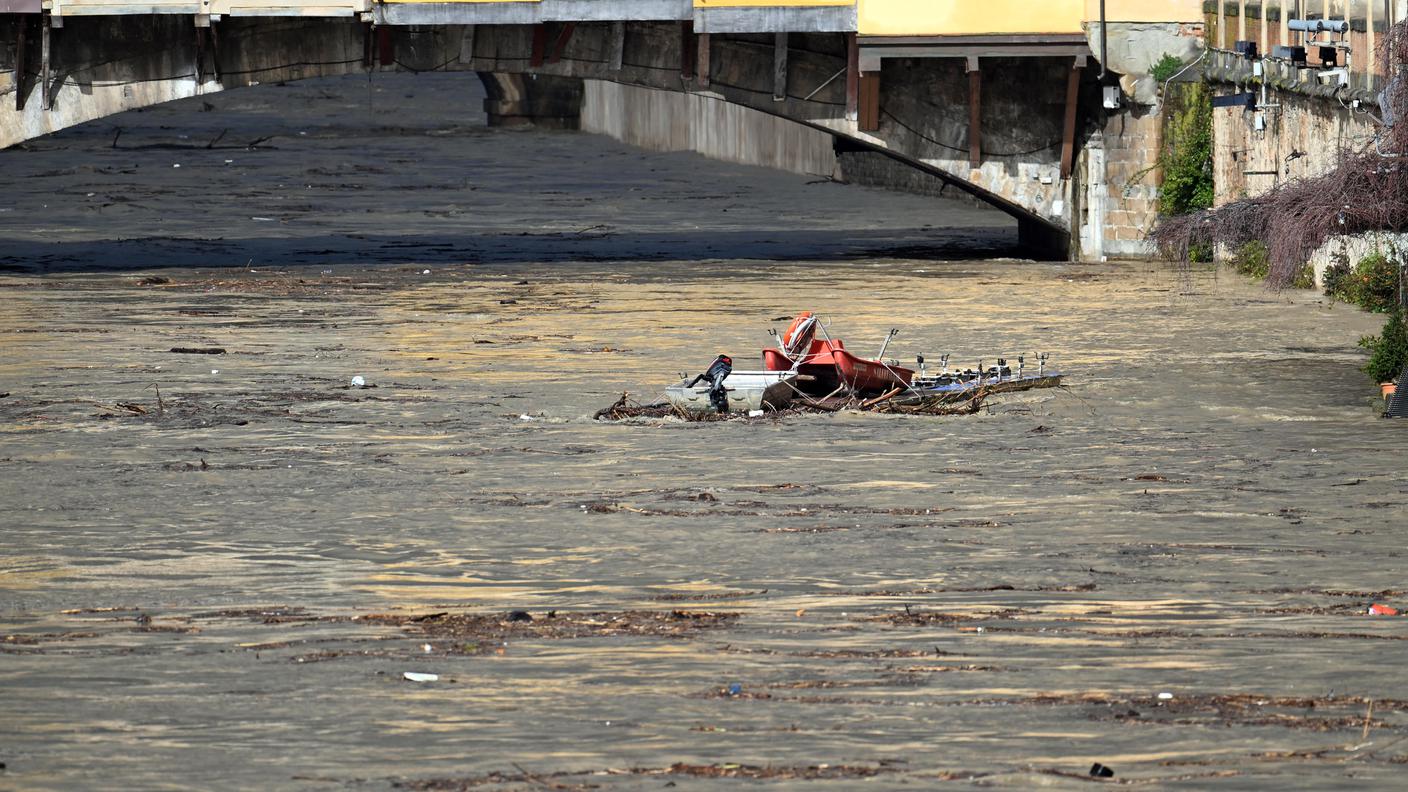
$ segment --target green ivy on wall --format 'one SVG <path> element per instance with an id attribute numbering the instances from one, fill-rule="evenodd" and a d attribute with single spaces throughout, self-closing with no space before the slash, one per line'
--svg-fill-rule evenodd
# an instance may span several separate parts
<path id="1" fill-rule="evenodd" d="M 1172 86 L 1166 99 L 1165 146 L 1162 156 L 1163 180 L 1159 190 L 1159 209 L 1161 214 L 1174 216 L 1212 207 L 1214 196 L 1212 153 L 1213 142 L 1211 92 L 1207 84 L 1196 82 Z"/>

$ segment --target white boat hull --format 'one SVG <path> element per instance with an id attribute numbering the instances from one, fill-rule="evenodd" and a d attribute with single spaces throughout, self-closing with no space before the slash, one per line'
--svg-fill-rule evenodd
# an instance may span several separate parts
<path id="1" fill-rule="evenodd" d="M 730 412 L 746 412 L 760 410 L 776 410 L 785 407 L 792 399 L 796 391 L 794 387 L 797 375 L 791 372 L 734 371 L 723 382 L 727 393 Z M 666 399 L 676 408 L 693 413 L 716 412 L 709 398 L 709 385 L 703 383 L 687 388 L 683 382 L 665 389 Z"/>

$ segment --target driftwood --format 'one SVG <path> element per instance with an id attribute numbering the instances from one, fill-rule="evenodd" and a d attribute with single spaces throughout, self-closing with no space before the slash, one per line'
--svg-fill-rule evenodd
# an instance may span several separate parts
<path id="1" fill-rule="evenodd" d="M 979 412 L 990 392 L 972 392 L 967 399 L 958 401 L 935 399 L 901 402 L 891 400 L 878 404 L 872 411 L 890 414 L 921 415 L 971 415 Z"/>
<path id="2" fill-rule="evenodd" d="M 767 411 L 763 417 L 751 417 L 745 412 L 733 412 L 721 414 L 712 412 L 687 413 L 667 403 L 658 402 L 644 405 L 634 401 L 625 393 L 613 404 L 596 412 L 594 418 L 600 421 L 620 421 L 635 418 L 658 418 L 675 417 L 688 422 L 716 422 L 738 420 L 765 421 L 800 415 L 842 412 L 846 411 L 935 416 L 976 414 L 980 410 L 989 392 L 984 390 L 963 393 L 956 399 L 934 398 L 911 404 L 899 404 L 894 398 L 904 390 L 896 389 L 877 398 L 862 400 L 852 397 L 830 397 L 819 400 L 798 399 L 786 408 Z"/>
<path id="3" fill-rule="evenodd" d="M 860 405 L 861 409 L 870 409 L 876 406 L 892 399 L 906 389 L 903 387 L 897 387 L 880 396 L 863 402 Z"/>

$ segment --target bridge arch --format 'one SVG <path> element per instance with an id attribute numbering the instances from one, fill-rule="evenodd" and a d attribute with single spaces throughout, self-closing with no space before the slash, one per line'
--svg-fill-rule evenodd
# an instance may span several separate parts
<path id="1" fill-rule="evenodd" d="M 1050 259 L 1068 256 L 1079 203 L 1078 170 L 1071 169 L 1073 103 L 1087 103 L 1094 92 L 1064 56 L 1000 60 L 987 64 L 997 81 L 983 89 L 983 106 L 975 110 L 969 94 L 979 83 L 968 57 L 934 57 L 907 49 L 859 48 L 851 33 L 697 34 L 675 22 L 374 26 L 346 19 L 234 18 L 199 26 L 187 15 L 73 17 L 57 30 L 36 19 L 21 19 L 18 38 L 45 41 L 43 63 L 37 63 L 33 47 L 17 49 L 15 78 L 0 108 L 0 146 L 8 146 L 75 124 L 158 103 L 253 84 L 380 70 L 479 72 L 486 84 L 490 120 L 524 120 L 569 125 L 587 79 L 697 95 L 777 116 L 833 135 L 842 146 L 877 152 L 935 176 L 1017 218 L 1022 239 L 1031 252 Z M 971 129 L 984 129 L 981 160 Z M 857 71 L 861 56 L 873 60 L 870 74 Z"/>

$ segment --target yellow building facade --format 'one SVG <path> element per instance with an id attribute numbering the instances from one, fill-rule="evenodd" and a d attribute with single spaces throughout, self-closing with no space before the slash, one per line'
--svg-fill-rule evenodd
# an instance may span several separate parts
<path id="1" fill-rule="evenodd" d="M 943 35 L 974 36 L 1082 33 L 1086 24 L 1100 21 L 1100 0 L 858 0 L 858 33 L 862 35 L 892 36 Z M 1202 19 L 1202 3 L 1198 0 L 1107 0 L 1105 14 L 1109 22 L 1194 22 Z"/>

